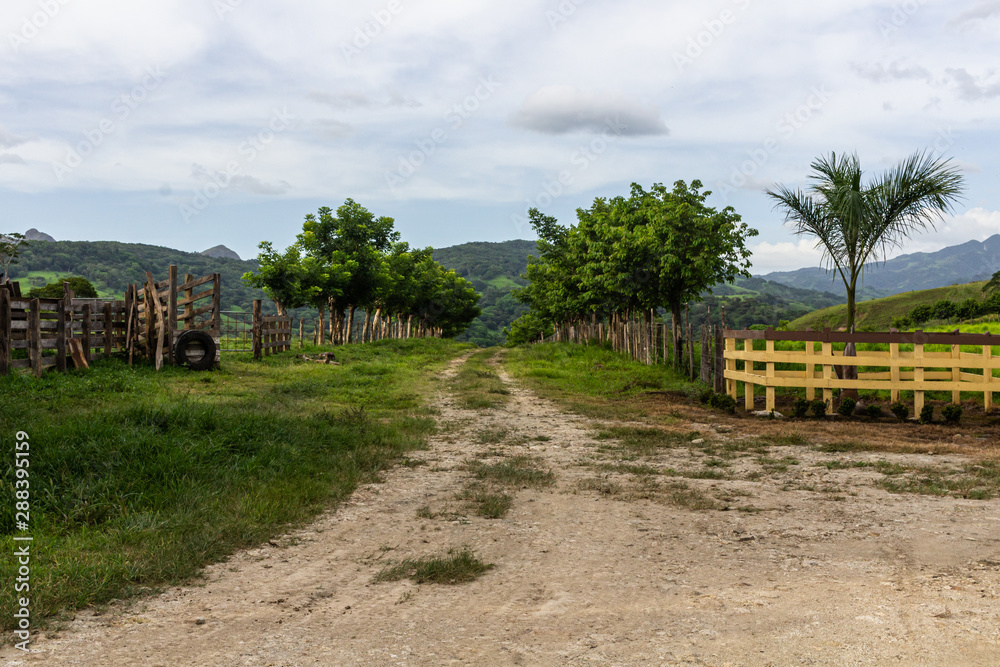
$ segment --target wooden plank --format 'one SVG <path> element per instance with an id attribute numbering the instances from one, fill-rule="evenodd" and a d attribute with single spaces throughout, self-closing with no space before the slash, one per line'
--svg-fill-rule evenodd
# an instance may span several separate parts
<path id="1" fill-rule="evenodd" d="M 75 367 L 79 369 L 83 368 L 84 369 L 89 368 L 89 364 L 83 342 L 79 339 L 74 338 L 69 340 L 69 349 L 70 355 Z"/>
<path id="2" fill-rule="evenodd" d="M 178 301 L 177 296 L 178 288 L 177 284 L 178 276 L 176 265 L 169 265 L 168 272 L 168 296 L 166 326 L 166 337 L 168 348 L 168 363 L 173 365 L 174 351 L 174 345 L 176 336 L 178 316 Z"/>
<path id="3" fill-rule="evenodd" d="M 185 277 L 185 282 L 177 288 L 180 291 L 188 291 L 205 284 L 212 283 L 214 280 L 214 274 L 210 274 L 200 278 L 194 279 L 188 279 L 188 273 Z"/>
<path id="4" fill-rule="evenodd" d="M 81 324 L 81 335 L 80 342 L 86 364 L 88 368 L 91 357 L 91 308 L 89 304 L 85 304 L 83 310 Z"/>
<path id="5" fill-rule="evenodd" d="M 107 302 L 104 306 L 103 312 L 104 318 L 104 354 L 105 358 L 109 358 L 112 354 L 114 338 L 113 332 L 114 328 L 113 307 L 113 303 Z"/>
<path id="6" fill-rule="evenodd" d="M 187 328 L 190 328 L 189 323 L 196 317 L 207 313 L 211 313 L 214 309 L 214 305 L 210 305 L 198 309 L 192 310 L 190 315 L 186 313 L 178 318 L 187 323 Z"/>
<path id="7" fill-rule="evenodd" d="M 30 328 L 28 332 L 29 344 L 29 357 L 31 361 L 31 366 L 36 377 L 41 377 L 42 371 L 42 362 L 41 345 L 42 339 L 40 327 L 40 310 L 41 306 L 40 301 L 37 299 L 31 302 L 29 317 Z"/>
<path id="8" fill-rule="evenodd" d="M 980 334 L 914 331 L 916 332 L 863 332 L 851 334 L 844 332 L 834 332 L 827 329 L 821 332 L 805 331 L 778 331 L 771 329 L 764 331 L 725 330 L 724 336 L 741 339 L 785 341 L 803 341 L 845 343 L 849 342 L 862 343 L 887 344 L 895 343 L 912 345 L 921 344 L 944 345 L 1000 345 L 1000 335 L 986 333 Z"/>
<path id="9" fill-rule="evenodd" d="M 196 293 L 192 293 L 191 296 L 186 296 L 178 301 L 178 307 L 186 307 L 196 302 L 204 299 L 213 297 L 215 293 L 211 290 L 206 290 Z"/>
<path id="10" fill-rule="evenodd" d="M 12 322 L 12 315 L 10 305 L 10 300 L 11 292 L 6 289 L 0 289 L 0 375 L 6 375 L 10 372 L 12 358 L 11 355 L 11 345 L 13 334 L 11 326 Z"/>
<path id="11" fill-rule="evenodd" d="M 262 339 L 263 333 L 261 323 L 261 313 L 262 303 L 259 299 L 253 301 L 252 320 L 252 344 L 253 356 L 255 360 L 261 360 L 263 350 Z"/>
<path id="12" fill-rule="evenodd" d="M 67 338 L 66 323 L 67 325 L 66 310 L 69 308 L 72 295 L 67 283 L 64 283 L 64 298 L 62 306 L 57 312 L 57 316 L 58 328 L 56 333 L 57 369 L 60 372 L 64 372 L 67 367 L 66 361 L 67 349 Z"/>

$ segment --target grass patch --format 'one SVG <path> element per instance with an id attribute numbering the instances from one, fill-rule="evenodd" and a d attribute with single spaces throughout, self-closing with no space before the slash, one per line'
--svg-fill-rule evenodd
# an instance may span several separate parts
<path id="1" fill-rule="evenodd" d="M 488 519 L 500 519 L 506 516 L 513 504 L 513 496 L 505 492 L 480 483 L 473 483 L 465 487 L 461 492 L 456 495 L 457 499 L 464 500 L 481 516 Z"/>
<path id="2" fill-rule="evenodd" d="M 892 493 L 909 493 L 925 495 L 946 496 L 977 500 L 985 500 L 1000 497 L 1000 461 L 990 460 L 968 464 L 958 469 L 926 467 L 905 468 L 897 472 L 896 467 L 888 468 L 887 477 L 877 482 L 878 486 Z"/>
<path id="3" fill-rule="evenodd" d="M 374 582 L 397 581 L 407 578 L 418 584 L 429 583 L 451 585 L 471 582 L 493 569 L 495 565 L 483 562 L 477 558 L 471 550 L 465 548 L 459 551 L 449 550 L 446 557 L 425 557 L 418 559 L 407 559 L 397 564 L 383 568 L 375 577 Z"/>
<path id="4" fill-rule="evenodd" d="M 661 365 L 647 366 L 618 353 L 603 345 L 578 345 L 566 343 L 545 343 L 508 349 L 503 362 L 510 374 L 521 380 L 539 395 L 555 400 L 574 412 L 598 419 L 624 419 L 637 416 L 646 417 L 646 408 L 634 398 L 651 393 L 681 392 L 685 395 L 694 395 L 698 386 L 666 366 Z"/>
<path id="5" fill-rule="evenodd" d="M 473 354 L 459 367 L 453 383 L 454 395 L 462 408 L 474 410 L 493 409 L 500 407 L 508 402 L 509 391 L 494 368 L 485 363 L 496 355 L 496 349 L 486 349 Z"/>
<path id="6" fill-rule="evenodd" d="M 224 355 L 221 370 L 201 374 L 169 366 L 159 373 L 147 366 L 130 367 L 118 360 L 96 361 L 88 372 L 48 373 L 36 378 L 21 374 L 0 377 L 0 433 L 11 439 L 18 429 L 29 432 L 31 448 L 31 531 L 34 538 L 31 602 L 37 629 L 62 612 L 105 603 L 188 580 L 207 564 L 280 535 L 349 496 L 358 484 L 376 480 L 380 472 L 403 459 L 407 452 L 422 448 L 435 427 L 420 397 L 432 393 L 432 376 L 466 346 L 443 340 L 409 340 L 337 347 L 341 367 L 295 362 L 296 351 L 271 356 L 255 364 L 249 354 Z M 0 505 L 0 538 L 4 550 L 13 552 L 14 503 Z M 0 627 L 13 628 L 14 592 L 10 586 L 0 593 Z M 12 455 L 0 467 L 3 487 L 12 498 L 15 478 Z M 14 581 L 15 560 L 0 560 L 0 578 Z"/>
<path id="7" fill-rule="evenodd" d="M 518 455 L 490 464 L 479 461 L 468 462 L 467 467 L 478 480 L 503 486 L 540 488 L 553 485 L 555 481 L 555 474 L 550 470 L 542 470 L 537 467 L 537 459 L 527 455 Z"/>
<path id="8" fill-rule="evenodd" d="M 600 430 L 595 437 L 600 440 L 617 440 L 623 448 L 633 453 L 648 456 L 655 455 L 660 449 L 668 449 L 686 445 L 699 436 L 698 432 L 680 433 L 666 431 L 661 429 L 626 426 L 622 427 L 613 427 Z"/>

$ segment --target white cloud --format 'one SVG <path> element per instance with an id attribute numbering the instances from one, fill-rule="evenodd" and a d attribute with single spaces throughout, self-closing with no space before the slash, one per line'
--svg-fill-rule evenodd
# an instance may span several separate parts
<path id="1" fill-rule="evenodd" d="M 608 130 L 609 126 L 622 126 L 621 135 L 634 136 L 668 134 L 668 130 L 656 106 L 615 90 L 593 91 L 580 89 L 568 85 L 545 86 L 528 97 L 521 108 L 511 118 L 511 123 L 515 126 L 547 134 L 561 134 L 583 131 L 599 134 Z"/>
<path id="2" fill-rule="evenodd" d="M 777 271 L 790 271 L 802 268 L 820 266 L 822 255 L 820 250 L 816 248 L 814 241 L 802 238 L 794 242 L 779 242 L 775 243 L 763 242 L 750 246 L 752 253 L 752 274 L 761 275 Z"/>

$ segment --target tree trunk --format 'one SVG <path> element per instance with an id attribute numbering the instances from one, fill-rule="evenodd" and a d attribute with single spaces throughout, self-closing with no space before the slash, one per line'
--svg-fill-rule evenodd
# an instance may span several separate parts
<path id="1" fill-rule="evenodd" d="M 345 343 L 350 344 L 353 340 L 353 330 L 355 306 L 349 304 L 348 308 L 346 328 L 346 338 Z"/>

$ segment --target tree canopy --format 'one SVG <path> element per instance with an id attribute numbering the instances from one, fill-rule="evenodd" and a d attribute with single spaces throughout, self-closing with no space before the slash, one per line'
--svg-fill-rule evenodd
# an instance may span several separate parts
<path id="1" fill-rule="evenodd" d="M 536 332 L 549 325 L 587 317 L 604 318 L 616 313 L 648 313 L 664 307 L 672 312 L 675 324 L 680 322 L 684 303 L 699 300 L 718 283 L 732 281 L 738 276 L 749 276 L 750 263 L 746 240 L 757 235 L 730 206 L 720 211 L 706 204 L 710 191 L 702 191 L 702 183 L 696 179 L 689 184 L 678 180 L 671 190 L 657 183 L 648 191 L 633 183 L 629 197 L 597 198 L 589 209 L 577 210 L 577 225 L 566 227 L 536 209 L 529 210 L 529 219 L 538 236 L 538 256 L 530 258 L 525 277 L 531 282 L 514 295 L 531 306 L 531 318 L 513 328 L 511 332 Z"/>

